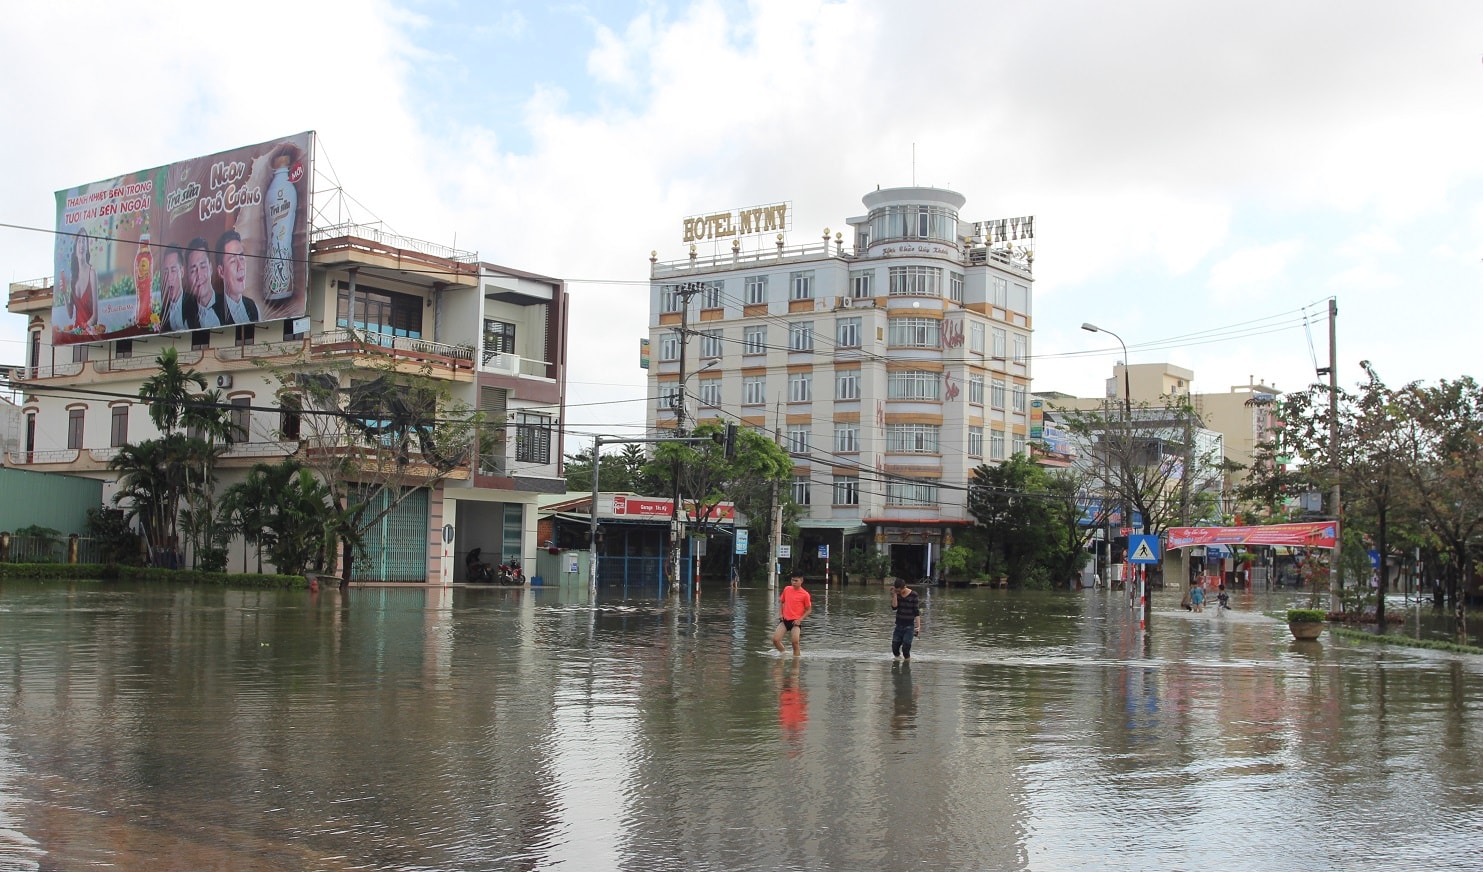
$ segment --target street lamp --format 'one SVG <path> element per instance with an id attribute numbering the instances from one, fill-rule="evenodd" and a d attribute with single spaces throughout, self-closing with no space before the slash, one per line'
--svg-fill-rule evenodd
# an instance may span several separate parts
<path id="1" fill-rule="evenodd" d="M 1131 423 L 1131 401 L 1129 371 L 1129 359 L 1126 345 L 1120 336 L 1114 332 L 1085 321 L 1080 328 L 1086 331 L 1096 333 L 1106 333 L 1117 339 L 1123 351 L 1124 383 L 1123 399 L 1124 403 L 1125 419 Z"/>
<path id="2" fill-rule="evenodd" d="M 689 380 L 702 373 L 722 363 L 718 357 L 709 361 L 699 369 L 685 376 L 679 386 L 678 396 L 674 399 L 677 404 L 676 410 L 677 420 L 676 430 L 683 435 L 686 410 L 686 404 L 689 396 L 687 386 Z"/>
<path id="3" fill-rule="evenodd" d="M 1095 333 L 1104 332 L 1117 338 L 1123 350 L 1124 384 L 1123 396 L 1124 402 L 1124 428 L 1131 425 L 1131 398 L 1126 345 L 1118 334 L 1101 328 L 1089 322 L 1085 322 L 1080 326 L 1084 330 Z M 1110 507 L 1104 504 L 1103 509 L 1106 518 L 1105 543 L 1107 563 L 1108 585 L 1109 591 L 1111 587 L 1112 561 L 1112 524 Z M 1104 503 L 1108 500 L 1109 495 L 1106 491 L 1108 483 L 1104 477 Z M 1131 512 L 1123 521 L 1126 525 L 1131 522 Z M 1104 451 L 1104 459 L 1110 466 L 1110 457 Z"/>

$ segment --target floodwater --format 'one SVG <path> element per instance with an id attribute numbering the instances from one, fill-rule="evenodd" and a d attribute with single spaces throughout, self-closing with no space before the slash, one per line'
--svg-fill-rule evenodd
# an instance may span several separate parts
<path id="1" fill-rule="evenodd" d="M 932 589 L 912 662 L 898 665 L 889 657 L 890 613 L 882 588 L 817 589 L 800 660 L 771 651 L 772 597 L 766 589 L 707 592 L 697 600 L 587 602 L 585 591 L 357 587 L 346 594 L 6 581 L 0 584 L 0 869 L 250 870 L 739 869 L 1480 869 L 1483 854 L 1483 658 L 1332 639 L 1300 644 L 1262 611 L 1286 606 L 1295 595 L 1236 594 L 1234 612 L 1189 614 L 1161 593 L 1146 640 L 1121 594 Z"/>

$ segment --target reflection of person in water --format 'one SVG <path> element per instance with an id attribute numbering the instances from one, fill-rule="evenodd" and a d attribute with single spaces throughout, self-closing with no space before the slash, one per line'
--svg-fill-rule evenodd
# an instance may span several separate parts
<path id="1" fill-rule="evenodd" d="M 790 747 L 789 752 L 790 756 L 795 756 L 802 752 L 801 745 L 808 718 L 806 690 L 801 686 L 798 671 L 791 666 L 784 667 L 780 660 L 775 666 L 774 675 L 779 681 L 779 723 L 785 739 Z"/>
<path id="2" fill-rule="evenodd" d="M 90 330 L 96 326 L 99 293 L 97 273 L 90 260 L 89 237 L 80 230 L 74 236 L 71 266 L 70 283 L 67 310 L 73 326 Z"/>
<path id="3" fill-rule="evenodd" d="M 898 664 L 893 662 L 892 673 L 894 694 L 891 727 L 893 735 L 897 735 L 915 726 L 917 711 L 917 691 L 912 681 L 910 664 L 905 662 Z"/>

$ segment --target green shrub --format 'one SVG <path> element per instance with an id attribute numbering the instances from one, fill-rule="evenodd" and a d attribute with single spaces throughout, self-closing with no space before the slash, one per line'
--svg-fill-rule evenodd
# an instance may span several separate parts
<path id="1" fill-rule="evenodd" d="M 1326 621 L 1327 613 L 1324 609 L 1306 608 L 1289 608 L 1287 612 L 1287 622 L 1292 623 L 1320 623 Z"/>
<path id="2" fill-rule="evenodd" d="M 96 564 L 34 563 L 0 563 L 0 578 L 19 579 L 80 580 L 113 579 L 117 574 L 114 567 Z"/>

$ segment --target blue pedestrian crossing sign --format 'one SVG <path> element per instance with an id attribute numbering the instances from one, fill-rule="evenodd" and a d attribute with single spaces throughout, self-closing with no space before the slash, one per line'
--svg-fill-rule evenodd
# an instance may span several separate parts
<path id="1" fill-rule="evenodd" d="M 1129 562 L 1135 564 L 1157 564 L 1159 560 L 1159 544 L 1158 537 L 1154 535 L 1130 535 L 1128 544 Z"/>

